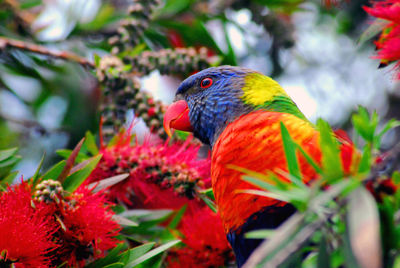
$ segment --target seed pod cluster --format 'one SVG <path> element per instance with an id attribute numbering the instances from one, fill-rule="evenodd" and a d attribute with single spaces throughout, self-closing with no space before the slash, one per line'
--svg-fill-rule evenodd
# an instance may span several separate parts
<path id="1" fill-rule="evenodd" d="M 158 134 L 161 138 L 165 138 L 166 134 L 162 129 L 162 120 L 165 107 L 160 101 L 155 101 L 149 92 L 140 91 L 141 86 L 138 77 L 124 70 L 123 63 L 119 58 L 112 56 L 102 58 L 97 70 L 97 76 L 104 86 L 104 97 L 101 106 L 101 111 L 103 118 L 103 134 L 106 138 L 110 137 L 119 131 L 119 129 L 124 123 L 127 109 L 133 109 L 136 117 L 141 117 L 150 129 L 152 133 Z"/>
<path id="2" fill-rule="evenodd" d="M 88 179 L 90 183 L 121 174 L 128 173 L 128 178 L 110 187 L 107 192 L 111 200 L 124 203 L 130 206 L 134 204 L 140 206 L 141 203 L 144 207 L 151 206 L 150 204 L 160 204 L 164 203 L 165 207 L 171 207 L 167 204 L 185 202 L 189 199 L 194 199 L 199 200 L 201 191 L 211 186 L 209 170 L 210 158 L 205 158 L 199 159 L 198 156 L 200 145 L 193 145 L 190 138 L 183 143 L 176 141 L 169 143 L 163 142 L 156 144 L 150 141 L 146 141 L 139 143 L 138 141 L 132 142 L 132 135 L 122 131 L 115 136 L 114 143 L 103 148 L 99 151 L 103 156 L 95 169 Z M 177 198 L 174 197 L 185 197 L 185 199 Z"/>
<path id="3" fill-rule="evenodd" d="M 120 25 L 117 30 L 117 34 L 108 39 L 109 44 L 113 47 L 111 53 L 115 55 L 129 48 L 133 48 L 141 42 L 144 32 L 149 26 L 151 15 L 156 7 L 160 5 L 160 0 L 136 0 L 133 4 L 129 6 L 128 10 L 130 17 L 125 19 L 121 21 Z"/>
<path id="4" fill-rule="evenodd" d="M 136 0 L 129 8 L 129 13 L 131 17 L 123 21 L 118 28 L 118 34 L 110 38 L 109 42 L 112 46 L 111 52 L 115 56 L 106 56 L 101 59 L 96 69 L 98 78 L 103 87 L 104 96 L 100 109 L 103 119 L 102 135 L 106 141 L 119 131 L 125 121 L 126 113 L 129 109 L 133 109 L 136 117 L 142 118 L 149 128 L 151 132 L 157 134 L 162 138 L 166 138 L 166 134 L 162 128 L 163 113 L 165 112 L 165 106 L 159 101 L 154 100 L 151 94 L 140 90 L 141 86 L 139 81 L 139 77 L 147 75 L 154 70 L 158 70 L 162 74 L 188 74 L 194 71 L 203 69 L 210 66 L 207 49 L 203 48 L 198 49 L 190 48 L 162 49 L 158 51 L 145 51 L 135 56 L 126 56 L 122 59 L 116 55 L 120 52 L 128 50 L 139 44 L 143 35 L 144 31 L 148 26 L 154 9 L 160 4 L 160 0 Z"/>
<path id="5" fill-rule="evenodd" d="M 163 49 L 156 51 L 145 51 L 139 55 L 134 57 L 123 57 L 123 63 L 132 65 L 132 71 L 134 71 L 146 75 L 152 71 L 157 69 L 162 74 L 189 73 L 206 68 L 210 66 L 207 53 L 207 49 L 203 47 L 198 50 L 192 47 L 187 48 Z"/>
<path id="6" fill-rule="evenodd" d="M 59 181 L 51 180 L 45 180 L 37 185 L 35 188 L 34 196 L 35 200 L 48 203 L 54 202 L 58 204 L 64 196 L 64 191 L 62 186 L 60 182 Z"/>

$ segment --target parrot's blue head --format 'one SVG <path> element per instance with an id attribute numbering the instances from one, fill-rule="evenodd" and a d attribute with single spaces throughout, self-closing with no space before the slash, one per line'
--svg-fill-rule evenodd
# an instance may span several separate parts
<path id="1" fill-rule="evenodd" d="M 194 135 L 204 143 L 212 146 L 218 136 L 229 122 L 231 122 L 247 110 L 251 111 L 251 108 L 246 106 L 240 97 L 243 93 L 242 88 L 244 85 L 244 78 L 250 70 L 237 67 L 224 66 L 220 67 L 214 67 L 206 69 L 191 76 L 182 82 L 177 91 L 175 101 L 179 101 L 183 100 L 187 103 L 189 110 L 189 119 Z"/>
<path id="2" fill-rule="evenodd" d="M 290 103 L 294 104 L 279 85 L 279 84 L 270 78 L 250 69 L 240 67 L 226 66 L 208 68 L 189 77 L 181 83 L 176 94 L 175 101 L 168 109 L 164 118 L 164 127 L 169 135 L 171 128 L 187 131 L 193 131 L 194 135 L 204 143 L 212 146 L 218 137 L 228 124 L 242 115 L 261 108 L 267 108 L 278 98 L 287 98 Z"/>

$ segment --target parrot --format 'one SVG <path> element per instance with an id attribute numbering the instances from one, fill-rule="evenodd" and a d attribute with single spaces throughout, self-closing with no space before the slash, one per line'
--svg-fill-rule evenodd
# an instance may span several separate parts
<path id="1" fill-rule="evenodd" d="M 244 189 L 259 189 L 242 179 L 243 173 L 234 166 L 265 174 L 273 174 L 283 180 L 287 180 L 281 172 L 288 172 L 280 125 L 284 124 L 294 141 L 301 146 L 307 154 L 320 164 L 322 159 L 319 141 L 319 133 L 315 125 L 308 120 L 287 93 L 275 80 L 256 71 L 247 68 L 230 66 L 219 66 L 206 69 L 192 75 L 183 81 L 177 89 L 174 102 L 168 107 L 164 115 L 163 125 L 167 134 L 171 137 L 171 128 L 190 132 L 202 142 L 211 147 L 211 177 L 214 196 L 227 238 L 234 251 L 238 267 L 242 266 L 262 240 L 258 239 L 246 239 L 245 234 L 252 230 L 277 228 L 297 210 L 293 205 L 276 199 L 243 193 Z M 350 173 L 355 151 L 353 145 L 345 140 L 340 140 L 340 152 L 344 173 Z M 308 183 L 319 176 L 303 156 L 298 156 L 299 165 L 304 183 Z"/>

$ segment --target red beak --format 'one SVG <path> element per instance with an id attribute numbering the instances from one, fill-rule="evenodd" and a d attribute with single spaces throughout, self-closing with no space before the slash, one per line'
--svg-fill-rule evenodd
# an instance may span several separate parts
<path id="1" fill-rule="evenodd" d="M 192 132 L 193 128 L 190 123 L 189 116 L 189 109 L 187 103 L 183 100 L 179 100 L 179 101 L 172 103 L 168 108 L 164 116 L 163 125 L 165 130 L 169 137 L 171 137 L 171 128 L 173 128 L 179 130 Z"/>

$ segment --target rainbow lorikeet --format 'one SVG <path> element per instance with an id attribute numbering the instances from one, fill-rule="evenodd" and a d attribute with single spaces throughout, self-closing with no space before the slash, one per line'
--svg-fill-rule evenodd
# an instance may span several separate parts
<path id="1" fill-rule="evenodd" d="M 242 173 L 231 167 L 235 166 L 266 174 L 273 173 L 281 179 L 286 180 L 281 171 L 288 171 L 281 135 L 280 122 L 285 125 L 294 141 L 298 143 L 316 162 L 321 163 L 321 152 L 319 146 L 319 133 L 314 125 L 306 119 L 296 105 L 276 81 L 253 70 L 239 67 L 223 66 L 209 68 L 195 74 L 184 80 L 177 90 L 175 102 L 169 106 L 164 118 L 164 127 L 169 136 L 171 128 L 192 132 L 204 143 L 212 147 L 212 162 L 211 167 L 212 185 L 219 213 L 228 239 L 234 250 L 239 268 L 262 240 L 246 239 L 243 234 L 252 230 L 276 228 L 296 211 L 292 205 L 275 199 L 241 193 L 240 190 L 256 188 L 241 179 Z M 354 151 L 353 145 L 344 141 L 341 144 L 341 153 L 344 171 L 349 173 Z M 306 159 L 299 157 L 299 164 L 305 183 L 317 177 L 316 171 L 307 163 Z"/>

